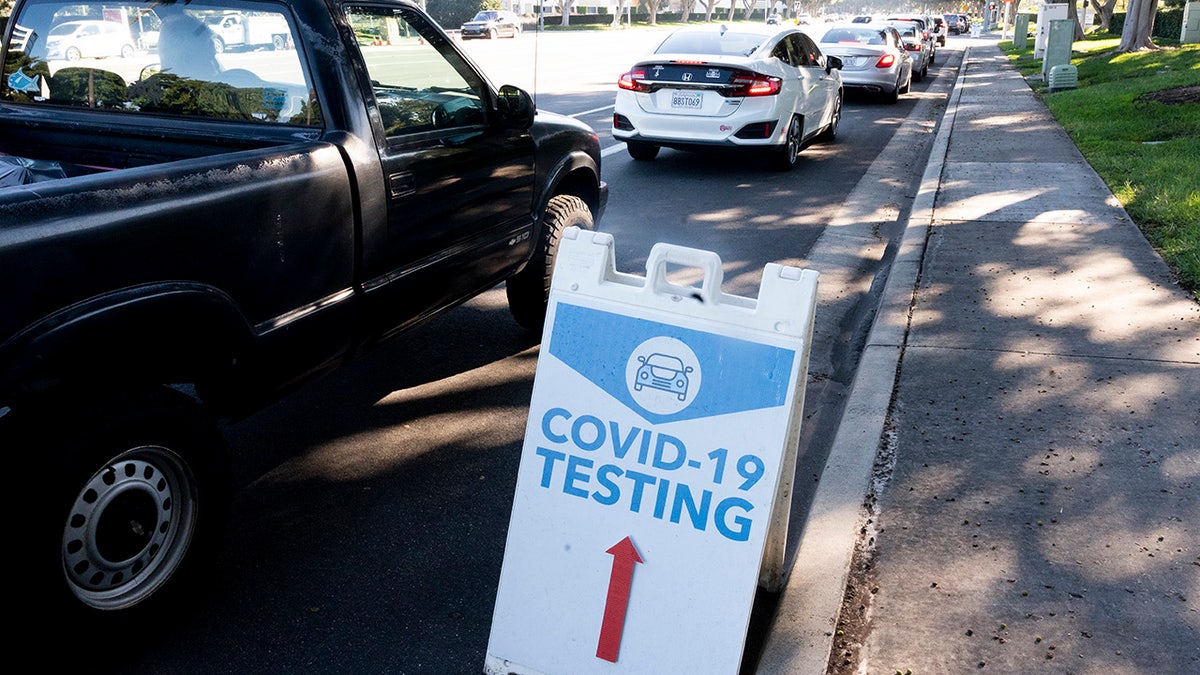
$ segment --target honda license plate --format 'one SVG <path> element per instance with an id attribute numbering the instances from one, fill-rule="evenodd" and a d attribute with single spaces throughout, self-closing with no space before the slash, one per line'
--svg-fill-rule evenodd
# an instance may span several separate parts
<path id="1" fill-rule="evenodd" d="M 671 99 L 671 108 L 698 109 L 702 107 L 703 101 L 702 93 L 698 92 L 673 92 Z"/>

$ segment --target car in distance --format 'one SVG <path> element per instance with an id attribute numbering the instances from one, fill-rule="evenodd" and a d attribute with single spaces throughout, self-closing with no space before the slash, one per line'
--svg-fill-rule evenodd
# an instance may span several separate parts
<path id="1" fill-rule="evenodd" d="M 669 34 L 649 56 L 641 60 L 619 78 L 613 118 L 613 137 L 627 143 L 627 151 L 635 160 L 653 160 L 661 147 L 685 150 L 712 148 L 748 149 L 766 155 L 775 169 L 790 170 L 797 164 L 799 151 L 815 140 L 833 140 L 841 117 L 843 94 L 840 59 L 824 55 L 813 40 L 794 25 L 743 24 L 735 26 L 716 24 L 679 29 Z"/>
<path id="2" fill-rule="evenodd" d="M 930 41 L 924 38 L 922 29 L 913 22 L 903 21 L 890 22 L 899 33 L 906 49 L 913 61 L 913 80 L 920 82 L 925 78 L 933 58 L 933 52 L 930 46 Z"/>
<path id="3" fill-rule="evenodd" d="M 484 10 L 478 12 L 471 20 L 463 24 L 460 29 L 460 35 L 462 39 L 472 39 L 479 38 L 494 39 L 501 37 L 515 38 L 521 31 L 521 20 L 514 12 L 498 10 Z"/>
<path id="4" fill-rule="evenodd" d="M 119 56 L 126 58 L 133 57 L 135 50 L 132 37 L 126 25 L 114 21 L 94 20 L 77 20 L 61 23 L 51 29 L 47 36 L 47 60 L 63 59 L 75 62 L 81 58 L 101 58 Z"/>
<path id="5" fill-rule="evenodd" d="M 946 43 L 946 36 L 947 32 L 946 23 L 943 17 L 939 16 L 933 16 L 931 19 L 933 28 L 932 32 L 935 37 L 938 46 L 944 46 Z"/>
<path id="6" fill-rule="evenodd" d="M 843 63 L 841 71 L 843 86 L 847 91 L 857 91 L 881 95 L 889 102 L 896 103 L 900 95 L 910 90 L 913 73 L 913 62 L 896 28 L 886 24 L 845 23 L 830 25 L 819 37 L 819 46 L 827 56 L 837 56 Z"/>
<path id="7" fill-rule="evenodd" d="M 888 22 L 905 21 L 914 23 L 918 25 L 920 29 L 922 38 L 926 43 L 926 48 L 929 52 L 929 63 L 932 64 L 936 61 L 936 50 L 938 43 L 936 36 L 933 29 L 932 20 L 929 15 L 919 14 L 902 14 L 898 15 L 889 15 L 884 20 Z"/>

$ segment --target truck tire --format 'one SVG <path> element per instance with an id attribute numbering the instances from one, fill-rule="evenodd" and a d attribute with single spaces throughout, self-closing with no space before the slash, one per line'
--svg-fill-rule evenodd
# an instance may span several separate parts
<path id="1" fill-rule="evenodd" d="M 510 311 L 521 326 L 532 332 L 540 332 L 544 323 L 555 257 L 563 230 L 572 225 L 588 231 L 594 229 L 593 216 L 588 206 L 581 198 L 571 195 L 556 195 L 548 203 L 543 220 L 539 243 L 531 260 L 521 272 L 507 280 L 506 289 Z"/>
<path id="2" fill-rule="evenodd" d="M 133 393 L 93 392 L 45 401 L 32 411 L 12 411 L 17 449 L 23 446 L 36 464 L 29 475 L 38 476 L 47 489 L 35 491 L 31 537 L 36 603 L 56 607 L 64 625 L 98 638 L 108 633 L 137 629 L 143 637 L 190 605 L 210 567 L 227 520 L 231 493 L 227 457 L 216 425 L 191 398 L 166 388 Z"/>

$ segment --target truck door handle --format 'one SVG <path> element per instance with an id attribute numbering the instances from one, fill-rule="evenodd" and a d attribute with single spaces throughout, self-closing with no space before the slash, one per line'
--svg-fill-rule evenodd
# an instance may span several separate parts
<path id="1" fill-rule="evenodd" d="M 407 196 L 415 193 L 415 178 L 412 172 L 408 171 L 389 174 L 388 181 L 389 190 L 391 198 L 397 198 Z"/>

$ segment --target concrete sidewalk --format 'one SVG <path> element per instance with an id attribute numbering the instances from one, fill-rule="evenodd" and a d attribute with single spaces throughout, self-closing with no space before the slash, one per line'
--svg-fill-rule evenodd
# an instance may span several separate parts
<path id="1" fill-rule="evenodd" d="M 758 673 L 825 673 L 889 673 L 1197 673 L 1200 665 L 1200 305 L 1172 281 L 1166 266 L 994 41 L 978 39 L 966 54 L 824 474 L 759 667 Z M 841 613 L 843 591 L 852 599 Z"/>

